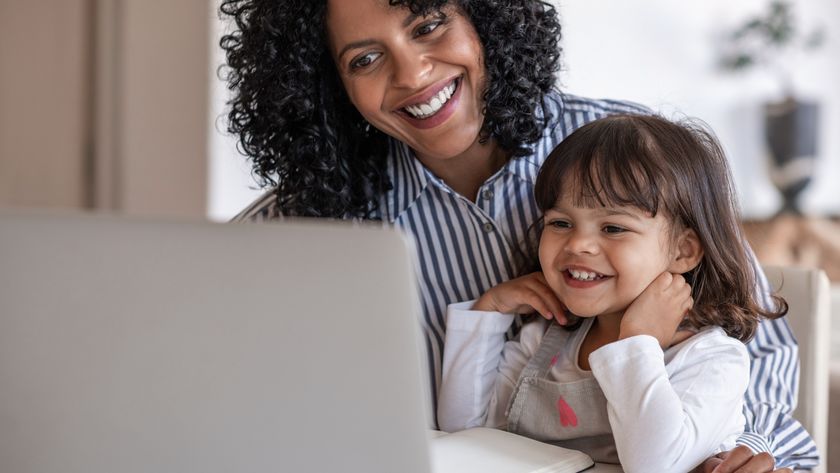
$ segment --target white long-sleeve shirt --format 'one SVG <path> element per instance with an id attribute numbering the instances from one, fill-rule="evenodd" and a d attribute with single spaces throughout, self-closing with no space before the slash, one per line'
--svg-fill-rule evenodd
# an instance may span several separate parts
<path id="1" fill-rule="evenodd" d="M 687 471 L 717 452 L 732 448 L 744 425 L 742 410 L 743 396 L 749 380 L 749 359 L 745 346 L 738 340 L 728 337 L 721 328 L 710 327 L 663 352 L 654 336 L 638 336 L 610 343 L 594 351 L 589 357 L 591 371 L 581 370 L 577 362 L 580 346 L 593 320 L 588 318 L 579 329 L 568 333 L 568 340 L 548 375 L 550 381 L 569 382 L 595 376 L 607 400 L 607 410 L 620 461 L 625 471 Z M 472 302 L 450 305 L 447 314 L 442 383 L 439 398 L 438 420 L 443 431 L 454 431 L 476 426 L 505 428 L 507 424 L 505 413 L 520 374 L 539 346 L 548 321 L 540 319 L 524 325 L 517 340 L 505 342 L 503 337 L 515 317 L 509 314 L 471 311 Z"/>

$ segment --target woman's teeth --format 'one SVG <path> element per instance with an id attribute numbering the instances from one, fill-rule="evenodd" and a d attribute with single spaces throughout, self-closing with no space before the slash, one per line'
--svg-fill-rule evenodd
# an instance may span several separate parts
<path id="1" fill-rule="evenodd" d="M 415 118 L 422 119 L 430 117 L 439 111 L 448 101 L 452 96 L 456 88 L 456 82 L 454 81 L 440 91 L 426 103 L 413 105 L 405 107 L 404 110 Z"/>
<path id="2" fill-rule="evenodd" d="M 569 269 L 568 271 L 572 278 L 577 280 L 586 281 L 591 281 L 597 279 L 601 279 L 599 278 L 603 277 L 594 272 L 581 271 L 577 270 Z"/>

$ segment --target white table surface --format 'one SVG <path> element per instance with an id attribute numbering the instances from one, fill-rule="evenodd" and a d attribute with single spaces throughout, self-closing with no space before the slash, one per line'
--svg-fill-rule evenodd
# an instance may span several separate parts
<path id="1" fill-rule="evenodd" d="M 623 471 L 619 465 L 610 464 L 596 463 L 594 467 L 584 471 L 587 473 L 623 473 Z"/>

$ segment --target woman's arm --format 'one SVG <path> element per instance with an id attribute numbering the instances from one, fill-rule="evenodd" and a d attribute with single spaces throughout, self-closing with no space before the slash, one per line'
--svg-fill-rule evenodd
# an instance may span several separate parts
<path id="1" fill-rule="evenodd" d="M 792 415 L 795 404 L 794 400 L 798 387 L 799 368 L 798 363 L 798 348 L 786 320 L 763 320 L 759 326 L 756 336 L 747 346 L 751 359 L 751 373 L 749 386 L 745 398 L 744 414 L 746 419 L 745 431 L 738 440 L 738 444 L 748 446 L 754 453 L 767 452 L 774 456 L 776 468 L 786 467 L 800 469 L 808 469 L 820 464 L 816 445 L 806 430 Z"/>
<path id="2" fill-rule="evenodd" d="M 745 398 L 744 414 L 746 418 L 745 431 L 736 443 L 748 446 L 754 453 L 767 452 L 774 456 L 776 468 L 787 467 L 801 469 L 814 468 L 820 461 L 815 443 L 801 424 L 792 417 L 799 381 L 798 346 L 785 318 L 771 320 L 762 320 L 754 338 L 747 346 L 751 361 L 750 381 Z M 752 251 L 747 248 L 756 276 L 756 293 L 763 307 L 772 307 L 773 302 L 770 298 L 771 288 Z"/>
<path id="3" fill-rule="evenodd" d="M 668 354 L 671 358 L 666 369 L 665 356 L 655 337 L 640 335 L 609 344 L 592 353 L 589 359 L 593 372 L 608 401 L 608 413 L 620 460 L 625 471 L 688 471 L 719 450 L 726 444 L 731 445 L 742 429 L 743 421 L 741 414 L 744 393 L 749 377 L 749 360 L 743 343 L 725 336 L 721 330 L 715 329 L 694 336 Z"/>

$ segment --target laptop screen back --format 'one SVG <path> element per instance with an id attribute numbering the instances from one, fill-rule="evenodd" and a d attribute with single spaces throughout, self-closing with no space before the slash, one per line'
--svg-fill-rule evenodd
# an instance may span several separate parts
<path id="1" fill-rule="evenodd" d="M 168 223 L 85 216 L 63 217 L 0 215 L 0 471 L 11 473 L 352 471 L 369 472 L 428 472 L 426 395 L 420 366 L 416 295 L 407 244 L 396 230 L 302 221 L 260 225 L 225 225 L 205 223 Z"/>

